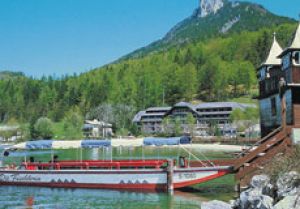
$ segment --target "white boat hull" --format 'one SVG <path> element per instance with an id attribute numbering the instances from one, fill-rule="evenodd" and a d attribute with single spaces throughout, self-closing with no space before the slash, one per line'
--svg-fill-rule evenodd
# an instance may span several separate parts
<path id="1" fill-rule="evenodd" d="M 54 187 L 75 188 L 100 188 L 123 189 L 163 190 L 166 190 L 168 182 L 168 175 L 166 170 L 160 169 L 150 169 L 124 170 L 119 170 L 36 170 L 32 171 L 26 170 L 0 170 L 0 185 L 15 185 L 38 186 Z M 190 168 L 174 169 L 172 177 L 173 187 L 178 188 L 184 187 L 203 182 L 220 177 L 230 172 L 229 171 L 228 167 L 215 167 L 211 168 Z"/>

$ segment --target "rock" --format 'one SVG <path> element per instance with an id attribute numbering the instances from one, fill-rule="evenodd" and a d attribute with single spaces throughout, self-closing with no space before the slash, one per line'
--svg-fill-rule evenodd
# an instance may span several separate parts
<path id="1" fill-rule="evenodd" d="M 239 209 L 241 204 L 241 201 L 238 197 L 238 199 L 230 201 L 230 204 L 233 209 Z"/>
<path id="2" fill-rule="evenodd" d="M 227 203 L 221 201 L 215 200 L 214 201 L 206 202 L 202 203 L 201 205 L 201 209 L 232 209 L 231 205 Z"/>
<path id="3" fill-rule="evenodd" d="M 240 208 L 243 209 L 247 209 L 251 208 L 256 209 L 272 209 L 273 204 L 274 200 L 270 196 L 264 195 L 262 193 L 262 188 L 257 187 L 255 188 L 251 188 L 241 193 L 240 198 Z"/>
<path id="4" fill-rule="evenodd" d="M 296 194 L 298 191 L 297 187 L 298 188 L 300 184 L 300 174 L 299 176 L 298 172 L 292 171 L 291 172 L 283 174 L 277 181 L 276 184 L 277 188 L 277 192 L 278 196 L 280 199 L 287 196 L 291 196 L 296 195 Z"/>
<path id="5" fill-rule="evenodd" d="M 300 195 L 298 194 L 299 195 L 287 196 L 276 204 L 274 207 L 274 209 L 300 209 Z"/>
<path id="6" fill-rule="evenodd" d="M 262 195 L 262 190 L 258 188 L 251 188 L 245 191 L 240 194 L 240 205 L 242 209 L 245 209 L 250 208 L 251 204 L 250 200 L 251 201 L 252 201 L 254 197 L 258 197 Z"/>
<path id="7" fill-rule="evenodd" d="M 273 198 L 270 198 L 272 197 L 266 195 L 262 195 L 260 198 L 260 200 L 259 200 L 257 205 L 255 205 L 255 208 L 260 209 L 273 209 L 273 202 L 274 202 Z"/>
<path id="8" fill-rule="evenodd" d="M 250 185 L 254 188 L 259 188 L 263 189 L 264 188 L 270 183 L 270 178 L 266 175 L 255 175 L 254 177 L 253 175 Z"/>
<path id="9" fill-rule="evenodd" d="M 264 187 L 262 191 L 263 194 L 269 196 L 273 198 L 276 198 L 277 197 L 276 192 L 275 186 L 269 183 L 269 184 Z"/>
<path id="10" fill-rule="evenodd" d="M 223 0 L 201 0 L 200 8 L 201 10 L 199 15 L 201 16 L 199 17 L 204 17 L 208 15 L 213 13 L 214 14 L 220 9 L 224 6 L 224 4 Z"/>
<path id="11" fill-rule="evenodd" d="M 230 200 L 229 203 L 230 204 L 232 208 L 234 208 L 238 206 L 239 206 L 239 200 L 238 202 L 239 199 L 235 200 Z"/>

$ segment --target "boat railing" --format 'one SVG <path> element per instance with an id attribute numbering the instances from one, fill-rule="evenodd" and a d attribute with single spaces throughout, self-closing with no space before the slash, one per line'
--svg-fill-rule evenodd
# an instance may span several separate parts
<path id="1" fill-rule="evenodd" d="M 26 170 L 51 170 L 72 169 L 79 169 L 83 170 L 96 169 L 120 169 L 133 168 L 137 169 L 142 168 L 146 168 L 159 169 L 163 167 L 166 163 L 168 161 L 164 160 L 152 160 L 150 161 L 67 161 L 51 162 L 47 163 L 39 162 L 24 162 L 23 161 L 22 166 L 24 166 Z"/>

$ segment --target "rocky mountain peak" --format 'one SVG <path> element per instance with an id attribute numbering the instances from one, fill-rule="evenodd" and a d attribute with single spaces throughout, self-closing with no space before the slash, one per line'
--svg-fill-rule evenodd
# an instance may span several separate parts
<path id="1" fill-rule="evenodd" d="M 200 17 L 204 17 L 208 15 L 213 13 L 214 14 L 220 9 L 224 6 L 224 0 L 200 0 L 200 11 L 199 15 Z"/>

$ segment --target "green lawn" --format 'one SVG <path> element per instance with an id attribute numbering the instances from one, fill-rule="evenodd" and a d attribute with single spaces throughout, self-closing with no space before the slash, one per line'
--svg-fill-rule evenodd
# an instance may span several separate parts
<path id="1" fill-rule="evenodd" d="M 60 140 L 79 140 L 83 139 L 83 136 L 81 130 L 69 130 L 69 131 L 64 129 L 64 123 L 62 122 L 55 122 L 57 123 L 53 123 L 53 128 L 54 134 L 53 139 Z"/>
<path id="2" fill-rule="evenodd" d="M 66 137 L 65 135 L 66 135 L 63 127 L 63 123 L 61 122 L 56 122 L 58 123 L 53 123 L 54 139 L 62 139 Z"/>
<path id="3" fill-rule="evenodd" d="M 234 98 L 227 101 L 234 102 L 249 104 L 256 104 L 256 105 L 258 104 L 258 100 L 254 99 L 253 99 L 248 96 L 249 97 L 244 97 Z"/>

